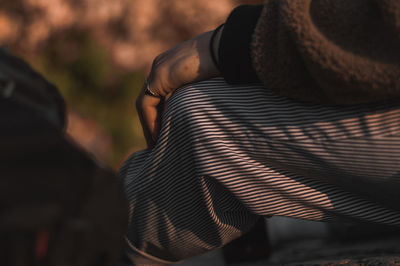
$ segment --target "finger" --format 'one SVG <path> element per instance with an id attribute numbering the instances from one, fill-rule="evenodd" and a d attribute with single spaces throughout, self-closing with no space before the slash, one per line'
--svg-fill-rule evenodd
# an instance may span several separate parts
<path id="1" fill-rule="evenodd" d="M 148 146 L 151 148 L 154 146 L 157 141 L 159 133 L 160 127 L 161 114 L 159 110 L 160 103 L 160 99 L 158 98 L 153 97 L 149 96 L 145 96 L 144 98 L 144 102 L 145 104 L 143 109 L 143 113 L 144 123 L 147 130 L 149 136 L 148 136 L 151 140 L 151 144 Z"/>
<path id="2" fill-rule="evenodd" d="M 147 147 L 149 148 L 153 146 L 154 145 L 148 128 L 145 122 L 145 121 L 142 110 L 138 108 L 138 114 L 142 128 L 142 129 L 146 143 Z"/>
<path id="3" fill-rule="evenodd" d="M 160 109 L 159 109 L 161 116 L 165 113 L 167 107 L 167 103 L 171 96 L 172 96 L 174 92 L 169 92 L 171 93 L 168 93 L 165 97 L 162 105 Z"/>
<path id="4" fill-rule="evenodd" d="M 158 106 L 160 102 L 160 99 L 155 97 L 149 96 L 142 93 L 139 97 L 137 105 L 139 117 L 141 122 L 144 134 L 148 148 L 152 148 L 155 144 L 158 136 L 160 118 L 158 110 Z"/>

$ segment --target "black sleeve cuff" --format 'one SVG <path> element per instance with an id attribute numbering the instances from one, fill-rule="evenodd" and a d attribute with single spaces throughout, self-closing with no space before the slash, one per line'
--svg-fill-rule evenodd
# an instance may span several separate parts
<path id="1" fill-rule="evenodd" d="M 250 50 L 250 45 L 253 33 L 262 10 L 263 5 L 243 5 L 234 9 L 229 16 L 225 24 L 220 40 L 218 54 L 220 71 L 222 75 L 227 82 L 232 84 L 247 83 L 259 83 L 260 81 L 257 76 L 252 65 Z"/>

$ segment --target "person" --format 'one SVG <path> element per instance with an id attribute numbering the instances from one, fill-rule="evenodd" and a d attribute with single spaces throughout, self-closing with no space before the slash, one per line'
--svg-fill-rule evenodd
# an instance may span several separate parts
<path id="1" fill-rule="evenodd" d="M 148 148 L 131 155 L 120 170 L 129 207 L 129 226 L 126 238 L 126 253 L 135 265 L 156 265 L 171 264 L 222 246 L 249 230 L 259 217 L 275 215 L 320 221 L 346 221 L 400 225 L 400 193 L 400 102 L 400 7 L 397 0 L 349 1 L 325 0 L 267 0 L 263 5 L 241 6 L 232 11 L 224 24 L 213 31 L 204 33 L 178 45 L 156 57 L 142 91 L 136 102 Z"/>

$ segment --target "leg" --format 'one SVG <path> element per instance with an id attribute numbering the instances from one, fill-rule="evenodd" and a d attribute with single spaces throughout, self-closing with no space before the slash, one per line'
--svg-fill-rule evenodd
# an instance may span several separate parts
<path id="1" fill-rule="evenodd" d="M 123 179 L 126 192 L 130 206 L 130 224 L 127 236 L 127 253 L 131 260 L 138 264 L 162 265 L 172 263 L 222 246 L 249 230 L 258 218 L 256 215 L 252 214 L 223 186 L 204 172 L 199 164 L 199 156 L 193 146 L 200 136 L 196 136 L 197 126 L 193 124 L 199 122 L 193 116 L 205 114 L 205 110 L 193 110 L 193 90 L 179 90 L 170 100 L 164 116 L 160 138 L 154 149 L 135 153 L 121 169 L 120 175 Z M 203 104 L 202 98 L 196 98 L 196 104 Z"/>
<path id="2" fill-rule="evenodd" d="M 387 140 L 386 135 L 400 132 L 397 121 L 400 117 L 400 109 L 395 105 L 356 106 L 350 107 L 321 106 L 301 103 L 277 96 L 267 89 L 259 86 L 229 86 L 221 78 L 194 84 L 178 90 L 168 102 L 159 141 L 153 150 L 140 152 L 133 155 L 121 170 L 130 207 L 130 228 L 128 238 L 131 248 L 163 260 L 166 264 L 222 246 L 249 229 L 259 215 L 277 215 L 321 221 L 327 221 L 341 218 L 400 225 L 400 214 L 376 202 L 354 189 L 367 187 L 369 181 L 381 179 L 384 172 L 387 177 L 398 170 L 400 156 L 393 156 L 400 148 L 389 153 L 383 153 L 389 144 L 393 147 L 400 147 L 400 137 Z M 381 171 L 366 171 L 368 164 Z M 372 160 L 378 155 L 386 162 Z M 379 197 L 382 193 L 372 191 Z"/>

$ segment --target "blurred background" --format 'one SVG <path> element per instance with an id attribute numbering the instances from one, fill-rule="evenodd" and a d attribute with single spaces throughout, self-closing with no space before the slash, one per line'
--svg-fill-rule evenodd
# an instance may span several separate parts
<path id="1" fill-rule="evenodd" d="M 15 54 L 25 59 L 38 71 L 58 87 L 64 97 L 68 107 L 68 124 L 67 133 L 78 143 L 91 153 L 100 161 L 117 170 L 126 157 L 130 154 L 145 147 L 145 143 L 134 103 L 155 56 L 179 43 L 205 31 L 212 30 L 225 21 L 232 9 L 241 4 L 259 4 L 264 0 L 0 0 L 0 46 L 6 45 Z M 369 255 L 373 252 L 385 254 L 388 250 L 398 252 L 398 239 L 377 244 L 374 239 L 369 246 L 354 246 L 337 248 L 337 239 L 344 239 L 346 244 L 352 238 L 358 240 L 373 235 L 385 236 L 394 234 L 392 230 L 356 226 L 330 225 L 274 217 L 268 221 L 268 232 L 270 244 L 274 251 L 271 261 L 280 265 L 284 262 L 293 262 L 301 256 L 324 258 L 328 257 L 341 258 L 354 254 Z M 216 265 L 211 263 L 189 261 L 187 265 Z M 222 262 L 221 254 L 209 256 L 214 261 L 219 257 Z M 327 239 L 333 238 L 332 246 L 327 245 Z M 260 261 L 257 265 L 265 265 L 266 261 Z M 315 242 L 302 242 L 311 239 Z M 388 261 L 393 255 L 389 252 Z"/>
<path id="2" fill-rule="evenodd" d="M 2 2 L 0 6 L 0 46 L 5 45 L 15 54 L 22 57 L 44 76 L 58 87 L 67 102 L 68 110 L 68 132 L 74 140 L 88 150 L 100 161 L 117 169 L 128 154 L 144 148 L 145 144 L 134 103 L 155 56 L 178 43 L 220 25 L 235 6 L 242 4 L 257 4 L 263 1 L 228 0 L 52 0 L 14 0 Z"/>

